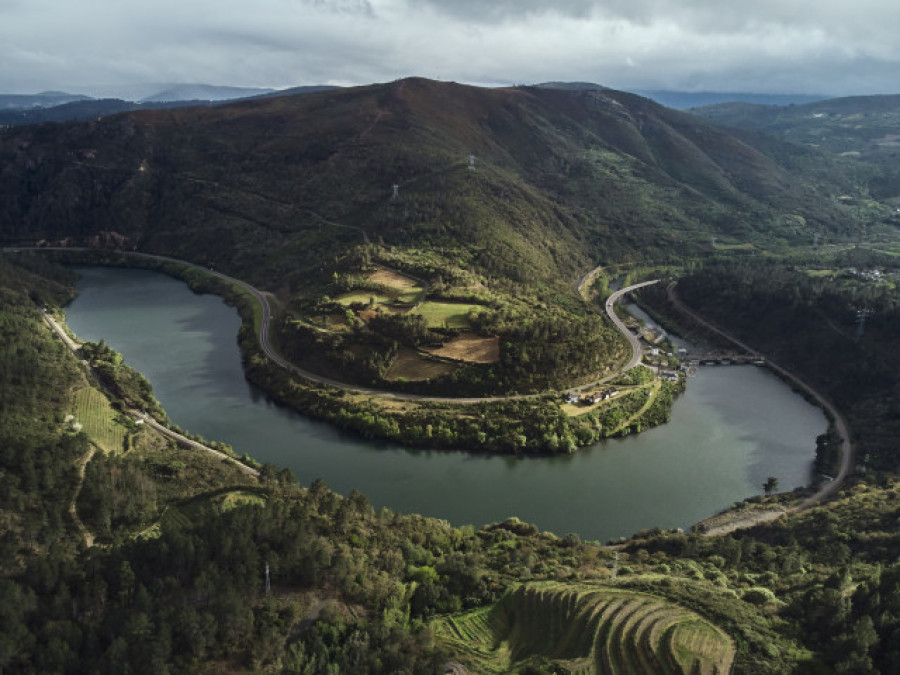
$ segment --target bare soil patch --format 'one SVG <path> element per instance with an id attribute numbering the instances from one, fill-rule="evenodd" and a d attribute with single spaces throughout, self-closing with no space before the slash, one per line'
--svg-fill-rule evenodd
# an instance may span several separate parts
<path id="1" fill-rule="evenodd" d="M 439 348 L 427 350 L 429 353 L 446 358 L 475 363 L 490 364 L 499 362 L 499 337 L 485 337 L 469 332 L 463 332 Z"/>
<path id="2" fill-rule="evenodd" d="M 370 280 L 376 283 L 401 290 L 410 290 L 416 288 L 420 288 L 419 283 L 415 280 L 392 270 L 382 268 L 378 268 L 368 275 Z"/>
<path id="3" fill-rule="evenodd" d="M 431 379 L 452 372 L 456 367 L 452 364 L 430 360 L 422 357 L 410 348 L 403 347 L 399 350 L 398 355 L 387 370 L 384 376 L 386 380 L 395 381 L 401 378 L 411 381 L 419 381 Z"/>

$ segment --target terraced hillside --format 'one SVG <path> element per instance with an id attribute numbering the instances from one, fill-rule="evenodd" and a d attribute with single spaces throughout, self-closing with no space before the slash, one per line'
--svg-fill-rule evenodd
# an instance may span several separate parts
<path id="1" fill-rule="evenodd" d="M 601 587 L 578 586 L 552 583 L 522 585 L 508 594 L 496 605 L 442 620 L 437 625 L 437 635 L 473 673 L 506 673 L 525 666 L 552 663 L 575 673 L 729 673 L 735 652 L 734 643 L 723 631 L 698 615 L 666 600 L 650 595 Z"/>

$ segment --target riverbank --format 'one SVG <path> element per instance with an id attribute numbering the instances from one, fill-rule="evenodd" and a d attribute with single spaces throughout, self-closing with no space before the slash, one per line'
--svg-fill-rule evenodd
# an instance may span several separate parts
<path id="1" fill-rule="evenodd" d="M 242 321 L 238 337 L 247 379 L 266 391 L 274 399 L 305 414 L 367 437 L 388 440 L 416 447 L 531 456 L 567 454 L 606 438 L 627 436 L 669 421 L 672 401 L 684 385 L 665 382 L 654 406 L 629 407 L 629 401 L 613 401 L 605 412 L 614 412 L 621 407 L 621 415 L 568 415 L 562 413 L 563 393 L 554 390 L 535 394 L 458 398 L 387 391 L 348 384 L 301 369 L 284 358 L 271 342 L 271 327 L 275 314 L 268 295 L 245 282 L 193 264 L 167 257 L 133 252 L 79 249 L 36 249 L 61 256 L 65 262 L 142 268 L 159 271 L 186 282 L 193 291 L 218 294 L 237 309 Z M 612 309 L 614 302 L 632 288 L 618 291 L 607 304 L 606 311 L 633 351 L 625 366 L 592 381 L 577 384 L 580 390 L 616 385 L 640 360 L 640 346 Z M 643 282 L 632 287 L 637 289 L 653 282 Z"/>
<path id="2" fill-rule="evenodd" d="M 183 283 L 159 274 L 136 270 L 94 267 L 83 269 L 79 296 L 70 307 L 68 318 L 75 333 L 96 341 L 104 338 L 147 376 L 174 425 L 229 444 L 237 455 L 247 454 L 262 462 L 291 469 L 303 485 L 320 477 L 342 495 L 358 489 L 380 507 L 444 518 L 458 525 L 499 521 L 513 515 L 561 535 L 572 531 L 587 539 L 606 541 L 649 527 L 684 528 L 736 501 L 758 494 L 767 475 L 776 471 L 783 486 L 806 485 L 814 447 L 813 439 L 825 430 L 825 418 L 766 371 L 749 366 L 704 370 L 675 402 L 671 422 L 664 427 L 598 443 L 571 455 L 514 457 L 484 453 L 424 451 L 348 434 L 272 403 L 265 393 L 247 384 L 235 336 L 241 323 L 236 312 L 214 295 L 194 295 Z"/>
<path id="3" fill-rule="evenodd" d="M 716 326 L 699 315 L 681 301 L 676 292 L 677 281 L 668 284 L 666 291 L 669 301 L 676 310 L 704 328 L 749 353 L 765 358 L 766 366 L 774 372 L 813 399 L 816 404 L 826 411 L 835 431 L 841 439 L 840 464 L 839 472 L 833 481 L 823 483 L 814 494 L 789 507 L 785 512 L 798 512 L 816 505 L 835 493 L 845 482 L 853 465 L 853 451 L 849 427 L 844 417 L 832 402 L 793 373 L 777 364 L 730 333 Z M 746 519 L 744 524 L 738 524 L 729 531 L 758 524 L 758 513 Z"/>

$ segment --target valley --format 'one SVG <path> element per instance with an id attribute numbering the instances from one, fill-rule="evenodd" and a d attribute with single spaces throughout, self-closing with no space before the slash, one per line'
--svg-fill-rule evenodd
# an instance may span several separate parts
<path id="1" fill-rule="evenodd" d="M 481 88 L 409 77 L 390 83 L 192 108 L 130 111 L 75 123 L 23 126 L 0 130 L 0 333 L 0 585 L 6 602 L 0 619 L 0 668 L 18 672 L 112 671 L 124 662 L 141 672 L 642 672 L 890 672 L 897 661 L 891 603 L 898 587 L 897 482 L 897 241 L 888 145 L 853 157 L 837 146 L 811 147 L 802 114 L 780 131 L 807 135 L 798 144 L 761 132 L 758 122 L 727 128 L 614 89 Z M 757 366 L 698 367 L 687 381 L 666 330 L 727 354 L 722 335 L 795 376 L 796 391 Z M 66 321 L 84 343 L 85 370 L 47 327 L 40 308 Z M 638 288 L 637 300 L 663 330 L 615 313 L 616 298 Z M 824 102 L 815 123 L 845 125 L 848 102 Z M 217 455 L 158 433 L 154 423 L 223 454 Z M 883 100 L 884 115 L 862 117 L 891 129 L 891 101 Z M 697 322 L 666 297 L 675 280 L 678 298 Z"/>

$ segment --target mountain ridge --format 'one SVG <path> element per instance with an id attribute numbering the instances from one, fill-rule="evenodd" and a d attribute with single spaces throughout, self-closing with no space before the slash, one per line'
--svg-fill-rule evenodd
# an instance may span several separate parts
<path id="1" fill-rule="evenodd" d="M 102 231 L 117 232 L 128 244 L 203 261 L 207 249 L 218 260 L 229 256 L 224 242 L 243 242 L 256 249 L 240 266 L 267 265 L 260 242 L 275 247 L 298 241 L 326 221 L 359 227 L 386 241 L 425 240 L 434 245 L 452 245 L 461 238 L 483 265 L 493 258 L 507 272 L 531 264 L 537 255 L 586 264 L 603 255 L 616 259 L 664 255 L 668 246 L 700 251 L 712 232 L 745 238 L 794 235 L 796 215 L 808 226 L 841 232 L 847 212 L 836 196 L 856 190 L 851 177 L 810 150 L 783 145 L 773 151 L 770 138 L 731 135 L 688 114 L 670 110 L 636 95 L 611 90 L 574 92 L 527 87 L 489 89 L 411 78 L 391 83 L 292 96 L 245 100 L 213 107 L 132 111 L 103 119 L 48 128 L 17 127 L 0 135 L 0 157 L 4 162 L 4 206 L 0 213 L 0 235 L 7 244 L 39 239 L 84 241 Z M 816 186 L 795 175 L 801 169 L 819 174 Z M 470 152 L 476 155 L 476 171 L 465 170 Z M 393 183 L 400 185 L 398 204 L 390 198 Z"/>

